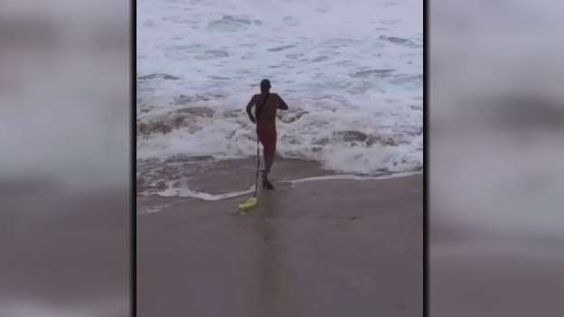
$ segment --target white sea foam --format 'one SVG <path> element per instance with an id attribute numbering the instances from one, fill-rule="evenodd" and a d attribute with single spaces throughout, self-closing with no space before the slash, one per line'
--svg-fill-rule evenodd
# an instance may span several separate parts
<path id="1" fill-rule="evenodd" d="M 322 181 L 335 180 L 352 180 L 359 181 L 376 180 L 380 180 L 401 177 L 406 177 L 420 174 L 420 172 L 404 172 L 402 173 L 398 173 L 390 174 L 375 176 L 364 176 L 343 174 L 341 175 L 330 175 L 304 178 L 292 180 L 283 180 L 280 182 L 287 182 L 293 184 L 308 182 Z"/>
<path id="2" fill-rule="evenodd" d="M 156 195 L 166 197 L 186 197 L 209 201 L 216 201 L 228 199 L 241 196 L 252 193 L 255 190 L 254 185 L 246 190 L 217 194 L 192 190 L 187 187 L 180 187 L 173 182 L 167 182 L 167 188 L 156 193 Z M 312 177 L 290 180 L 280 180 L 279 183 L 290 183 L 292 186 L 300 183 L 321 181 L 344 180 L 364 181 L 371 180 L 380 180 L 401 177 L 405 177 L 420 174 L 419 172 L 405 172 L 403 173 L 388 174 L 376 176 L 364 176 L 344 174 L 338 175 L 331 175 Z M 145 212 L 146 213 L 158 212 L 161 209 L 153 208 Z"/>
<path id="3" fill-rule="evenodd" d="M 189 188 L 183 187 L 175 187 L 170 184 L 169 183 L 167 189 L 164 190 L 157 193 L 157 195 L 165 197 L 187 197 L 194 198 L 207 201 L 216 201 L 223 200 L 240 196 L 254 192 L 254 185 L 250 188 L 248 190 L 231 192 L 227 193 L 219 194 L 215 194 L 190 190 Z"/>
<path id="4" fill-rule="evenodd" d="M 310 0 L 306 1 L 232 0 L 172 1 L 140 0 L 138 6 L 138 123 L 151 127 L 138 139 L 138 154 L 139 158 L 164 157 L 180 154 L 224 158 L 244 157 L 256 154 L 256 141 L 253 130 L 244 113 L 233 111 L 244 107 L 262 78 L 271 78 L 273 90 L 281 94 L 289 104 L 291 111 L 281 116 L 278 151 L 283 157 L 313 160 L 323 163 L 325 167 L 351 173 L 369 173 L 413 171 L 422 168 L 422 4 L 416 0 L 374 1 L 365 0 L 339 1 Z M 196 107 L 212 110 L 213 114 L 179 113 L 182 109 Z M 159 133 L 159 124 L 167 126 Z"/>

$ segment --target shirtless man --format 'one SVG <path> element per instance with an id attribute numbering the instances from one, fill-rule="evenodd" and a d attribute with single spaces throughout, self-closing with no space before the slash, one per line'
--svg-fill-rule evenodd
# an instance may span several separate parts
<path id="1" fill-rule="evenodd" d="M 278 94 L 270 92 L 271 85 L 269 80 L 265 79 L 260 82 L 261 93 L 253 95 L 246 108 L 248 114 L 251 121 L 257 125 L 257 132 L 258 138 L 263 146 L 263 152 L 265 164 L 265 170 L 263 176 L 263 186 L 267 189 L 274 189 L 268 178 L 273 163 L 276 146 L 277 135 L 275 122 L 277 109 L 287 110 L 288 106 Z M 255 115 L 252 114 L 252 109 L 256 104 Z"/>

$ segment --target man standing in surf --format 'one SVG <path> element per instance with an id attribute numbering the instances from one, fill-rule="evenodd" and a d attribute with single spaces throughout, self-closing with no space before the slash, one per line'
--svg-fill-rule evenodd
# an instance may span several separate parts
<path id="1" fill-rule="evenodd" d="M 257 125 L 257 135 L 259 140 L 263 146 L 263 152 L 265 164 L 265 170 L 263 174 L 263 187 L 267 189 L 275 189 L 267 178 L 273 164 L 277 138 L 276 125 L 276 117 L 277 109 L 287 110 L 288 106 L 278 94 L 270 92 L 271 85 L 269 79 L 263 79 L 260 84 L 261 93 L 253 95 L 246 108 L 248 114 L 251 121 Z M 252 109 L 256 104 L 255 115 L 252 114 Z"/>

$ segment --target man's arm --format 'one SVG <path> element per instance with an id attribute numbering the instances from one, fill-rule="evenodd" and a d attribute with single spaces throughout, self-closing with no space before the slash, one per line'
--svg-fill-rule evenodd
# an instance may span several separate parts
<path id="1" fill-rule="evenodd" d="M 246 111 L 248 115 L 250 120 L 254 123 L 256 123 L 256 120 L 253 114 L 252 113 L 252 109 L 255 103 L 255 99 L 256 95 L 255 96 L 254 94 L 249 102 L 246 107 Z"/>
<path id="2" fill-rule="evenodd" d="M 277 94 L 276 94 L 278 101 L 277 99 L 278 103 L 277 101 L 278 108 L 284 110 L 288 110 L 288 106 L 284 100 Z"/>

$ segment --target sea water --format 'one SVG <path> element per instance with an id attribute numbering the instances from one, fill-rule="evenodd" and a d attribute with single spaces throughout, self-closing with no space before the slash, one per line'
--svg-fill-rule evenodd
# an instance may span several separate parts
<path id="1" fill-rule="evenodd" d="M 347 173 L 375 175 L 418 171 L 422 169 L 423 133 L 423 21 L 422 0 L 351 0 L 347 1 L 303 0 L 138 0 L 137 5 L 137 159 L 163 159 L 180 155 L 221 159 L 243 158 L 256 155 L 256 135 L 244 109 L 251 96 L 259 91 L 258 84 L 264 78 L 271 79 L 273 92 L 280 94 L 288 103 L 290 111 L 279 111 L 277 153 L 284 158 L 295 158 L 320 162 L 325 168 Z"/>

